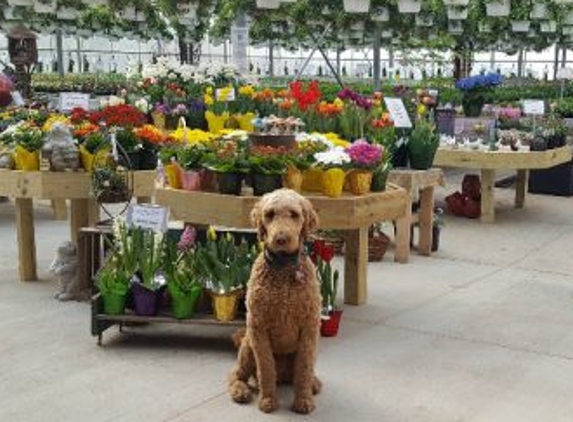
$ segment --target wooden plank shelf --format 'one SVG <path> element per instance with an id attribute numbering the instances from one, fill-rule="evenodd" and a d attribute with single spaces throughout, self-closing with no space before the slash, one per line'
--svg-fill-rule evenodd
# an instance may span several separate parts
<path id="1" fill-rule="evenodd" d="M 216 320 L 212 314 L 195 314 L 192 318 L 186 319 L 178 319 L 168 313 L 160 313 L 159 315 L 151 317 L 141 316 L 135 314 L 127 313 L 122 315 L 115 315 L 97 314 L 96 316 L 97 320 L 121 323 L 151 323 L 170 324 L 193 325 L 222 326 L 220 327 L 241 327 L 245 325 L 245 320 L 243 316 L 235 320 L 227 322 Z"/>

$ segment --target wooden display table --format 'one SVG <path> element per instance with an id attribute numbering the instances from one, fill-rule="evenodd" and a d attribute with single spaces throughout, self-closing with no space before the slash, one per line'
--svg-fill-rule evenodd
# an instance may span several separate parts
<path id="1" fill-rule="evenodd" d="M 70 200 L 71 206 L 71 240 L 77 244 L 79 230 L 83 227 L 92 226 L 99 218 L 99 209 L 95 201 L 92 190 L 91 175 L 87 173 L 27 171 L 0 170 L 0 196 L 7 196 L 15 199 L 16 213 L 16 224 L 19 255 L 19 272 L 21 281 L 32 281 L 37 280 L 37 272 L 34 217 L 33 210 L 33 199 L 39 199 L 61 201 Z M 155 171 L 134 172 L 134 197 L 142 198 L 148 198 L 153 195 L 154 189 Z"/>
<path id="2" fill-rule="evenodd" d="M 344 299 L 346 304 L 358 305 L 365 304 L 367 297 L 368 236 L 368 229 L 372 224 L 383 221 L 397 221 L 396 261 L 403 263 L 409 260 L 409 250 L 411 215 L 411 210 L 409 194 L 403 188 L 390 184 L 385 192 L 356 196 L 347 195 L 334 199 L 316 195 L 307 195 L 319 215 L 321 229 L 337 229 L 346 231 L 345 275 Z M 259 198 L 251 196 L 234 196 L 203 192 L 192 192 L 159 187 L 155 194 L 156 203 L 170 208 L 171 214 L 174 218 L 191 224 L 214 225 L 237 228 L 251 228 L 250 213 Z"/>
<path id="3" fill-rule="evenodd" d="M 418 170 L 406 169 L 395 169 L 390 172 L 388 181 L 405 189 L 410 195 L 412 202 L 420 200 L 420 208 L 418 214 L 413 216 L 412 222 L 418 222 L 419 226 L 419 233 L 418 252 L 422 255 L 429 256 L 431 253 L 433 232 L 434 198 L 434 191 L 436 186 L 444 186 L 444 175 L 441 169 Z"/>
<path id="4" fill-rule="evenodd" d="M 476 169 L 481 169 L 482 198 L 481 205 L 481 221 L 487 223 L 493 223 L 495 219 L 495 200 L 494 195 L 496 170 L 505 169 L 517 169 L 516 195 L 515 202 L 515 208 L 523 208 L 527 193 L 529 170 L 534 169 L 546 169 L 572 160 L 573 155 L 570 145 L 560 148 L 537 152 L 506 152 L 474 151 L 462 149 L 439 149 L 434 160 L 434 166 Z"/>

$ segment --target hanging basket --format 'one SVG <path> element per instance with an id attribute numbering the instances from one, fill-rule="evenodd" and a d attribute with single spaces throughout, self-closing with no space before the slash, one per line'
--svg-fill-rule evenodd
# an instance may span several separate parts
<path id="1" fill-rule="evenodd" d="M 370 8 L 370 0 L 344 0 L 344 10 L 348 13 L 368 13 Z"/>
<path id="2" fill-rule="evenodd" d="M 58 19 L 63 20 L 76 20 L 79 14 L 77 10 L 72 8 L 61 8 L 57 11 L 56 15 Z"/>
<path id="3" fill-rule="evenodd" d="M 421 9 L 421 0 L 398 0 L 398 9 L 400 13 L 408 14 L 412 14 L 419 13 Z"/>
<path id="4" fill-rule="evenodd" d="M 57 5 L 55 0 L 49 1 L 51 2 L 46 3 L 36 0 L 33 5 L 34 12 L 38 13 L 39 14 L 52 14 L 56 13 Z"/>
<path id="5" fill-rule="evenodd" d="M 453 20 L 466 20 L 468 16 L 468 9 L 466 8 L 462 8 L 458 6 L 454 6 L 456 7 L 448 7 L 447 12 L 448 19 Z"/>
<path id="6" fill-rule="evenodd" d="M 491 17 L 504 17 L 509 16 L 510 12 L 510 0 L 493 0 L 486 4 L 486 14 Z"/>
<path id="7" fill-rule="evenodd" d="M 443 0 L 445 6 L 468 6 L 470 0 Z"/>
<path id="8" fill-rule="evenodd" d="M 429 27 L 433 26 L 434 22 L 432 17 L 430 16 L 424 16 L 416 15 L 415 22 L 417 27 Z"/>
<path id="9" fill-rule="evenodd" d="M 279 0 L 256 0 L 256 4 L 257 8 L 264 9 L 278 9 L 280 5 L 281 1 Z"/>
<path id="10" fill-rule="evenodd" d="M 33 6 L 34 2 L 34 0 L 7 0 L 8 5 L 13 6 L 27 6 L 25 7 Z"/>
<path id="11" fill-rule="evenodd" d="M 511 21 L 512 31 L 517 33 L 521 33 L 528 32 L 530 27 L 530 22 L 528 21 Z"/>
<path id="12" fill-rule="evenodd" d="M 530 14 L 530 18 L 533 19 L 541 20 L 542 19 L 546 19 L 548 14 L 547 5 L 544 3 L 534 3 Z"/>
<path id="13" fill-rule="evenodd" d="M 540 23 L 540 31 L 543 33 L 552 33 L 556 32 L 557 28 L 557 23 L 554 21 L 545 21 Z"/>

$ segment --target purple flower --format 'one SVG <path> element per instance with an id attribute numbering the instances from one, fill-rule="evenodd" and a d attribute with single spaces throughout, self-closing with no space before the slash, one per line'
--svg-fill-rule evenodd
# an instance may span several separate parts
<path id="1" fill-rule="evenodd" d="M 180 251 L 184 252 L 188 251 L 194 247 L 196 238 L 196 231 L 194 227 L 190 226 L 186 226 L 181 236 L 177 246 Z"/>
<path id="2" fill-rule="evenodd" d="M 384 151 L 382 146 L 370 144 L 364 139 L 356 140 L 346 151 L 352 160 L 352 163 L 360 167 L 374 167 L 381 161 Z"/>

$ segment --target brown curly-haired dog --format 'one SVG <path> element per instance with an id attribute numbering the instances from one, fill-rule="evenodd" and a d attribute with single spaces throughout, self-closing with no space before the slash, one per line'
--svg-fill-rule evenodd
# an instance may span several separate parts
<path id="1" fill-rule="evenodd" d="M 314 266 L 308 256 L 303 253 L 303 244 L 307 235 L 318 227 L 317 215 L 309 201 L 292 190 L 282 189 L 266 195 L 258 202 L 251 214 L 253 224 L 257 227 L 260 240 L 264 242 L 265 248 L 254 264 L 248 286 L 247 301 L 247 324 L 244 336 L 240 333 L 235 336 L 235 341 L 240 341 L 240 346 L 237 365 L 230 377 L 229 387 L 232 398 L 239 403 L 250 402 L 252 395 L 248 382 L 252 376 L 256 376 L 260 390 L 259 409 L 265 412 L 272 412 L 278 408 L 276 389 L 277 383 L 293 383 L 295 395 L 292 410 L 301 413 L 311 413 L 315 407 L 313 395 L 318 393 L 321 387 L 320 381 L 315 376 L 315 364 L 320 322 L 321 298 Z"/>

